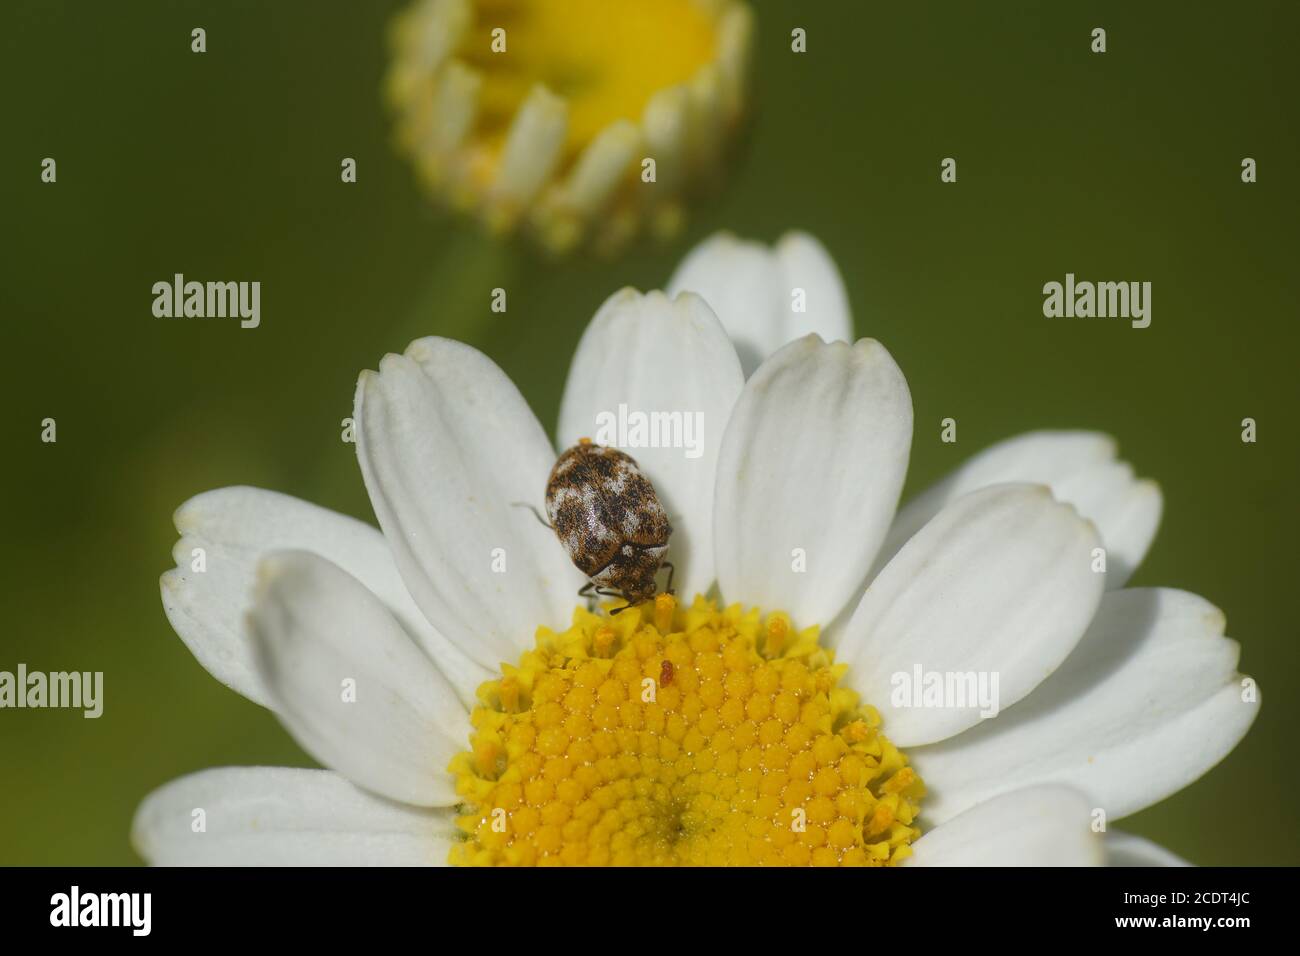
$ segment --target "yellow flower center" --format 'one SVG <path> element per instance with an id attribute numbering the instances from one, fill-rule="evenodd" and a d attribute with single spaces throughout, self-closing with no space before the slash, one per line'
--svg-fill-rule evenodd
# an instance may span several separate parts
<path id="1" fill-rule="evenodd" d="M 479 689 L 469 749 L 455 756 L 449 767 L 464 802 L 457 823 L 465 838 L 451 850 L 450 863 L 468 865 L 891 865 L 906 858 L 919 831 L 913 824 L 925 788 L 903 755 L 880 731 L 880 716 L 839 682 L 845 671 L 817 641 L 817 627 L 795 632 L 787 615 L 718 607 L 698 596 L 690 609 L 679 608 L 673 598 L 664 596 L 614 617 L 577 608 L 571 628 L 559 634 L 541 627 L 534 650 Z"/>

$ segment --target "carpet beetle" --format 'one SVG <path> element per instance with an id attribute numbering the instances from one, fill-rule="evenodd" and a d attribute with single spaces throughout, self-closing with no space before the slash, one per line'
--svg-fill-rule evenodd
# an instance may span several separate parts
<path id="1" fill-rule="evenodd" d="M 653 597 L 657 589 L 655 577 L 662 566 L 668 565 L 670 594 L 672 565 L 664 560 L 672 528 L 654 488 L 631 457 L 621 451 L 583 439 L 560 455 L 546 484 L 545 503 L 551 526 L 575 565 L 590 579 L 580 593 L 622 597 L 631 606 Z"/>

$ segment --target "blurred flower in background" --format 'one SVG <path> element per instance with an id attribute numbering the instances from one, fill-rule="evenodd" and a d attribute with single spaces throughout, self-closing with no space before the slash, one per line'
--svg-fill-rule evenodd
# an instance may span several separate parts
<path id="1" fill-rule="evenodd" d="M 725 150 L 742 117 L 753 30 L 752 11 L 738 0 L 419 0 L 395 19 L 387 95 L 396 115 L 396 139 L 431 194 L 454 208 L 478 215 L 494 233 L 527 231 L 553 252 L 564 252 L 584 243 L 609 254 L 644 229 L 664 238 L 677 233 L 683 220 L 686 196 L 717 184 Z"/>

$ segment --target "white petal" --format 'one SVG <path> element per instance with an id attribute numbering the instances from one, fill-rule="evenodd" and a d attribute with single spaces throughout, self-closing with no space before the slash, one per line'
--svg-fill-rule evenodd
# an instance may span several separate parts
<path id="1" fill-rule="evenodd" d="M 710 237 L 691 250 L 679 265 L 667 284 L 667 294 L 674 297 L 684 291 L 695 292 L 703 298 L 720 320 L 734 344 L 745 375 L 751 374 L 764 359 L 784 345 L 784 320 L 786 305 L 782 298 L 780 270 L 776 268 L 770 250 L 758 243 L 739 240 L 723 231 Z"/>
<path id="2" fill-rule="evenodd" d="M 467 0 L 427 0 L 405 9 L 394 18 L 392 34 L 396 54 L 391 61 L 393 65 L 387 81 L 388 95 L 396 106 L 409 100 L 420 83 L 436 73 L 442 65 L 455 66 L 455 61 L 448 62 L 473 22 L 473 12 Z"/>
<path id="3" fill-rule="evenodd" d="M 568 126 L 568 106 L 566 101 L 538 83 L 529 93 L 513 119 L 499 158 L 493 189 L 493 201 L 500 204 L 504 224 L 510 220 L 518 209 L 533 200 L 561 160 Z"/>
<path id="4" fill-rule="evenodd" d="M 420 143 L 427 159 L 431 159 L 441 166 L 465 140 L 473 128 L 478 112 L 483 76 L 459 61 L 451 61 L 433 80 L 427 119 L 428 127 Z"/>
<path id="5" fill-rule="evenodd" d="M 179 507 L 173 520 L 181 537 L 172 550 L 177 566 L 160 579 L 164 609 L 174 628 L 202 665 L 219 680 L 258 703 L 269 704 L 253 663 L 252 646 L 243 615 L 251 602 L 255 567 L 260 558 L 273 550 L 294 549 L 314 552 L 338 564 L 377 595 L 449 678 L 463 701 L 473 703 L 475 688 L 491 674 L 468 659 L 430 625 L 407 593 L 383 535 L 367 524 L 283 494 L 250 487 L 231 487 L 204 492 Z"/>
<path id="6" fill-rule="evenodd" d="M 930 791 L 925 806 L 930 819 L 942 821 L 995 794 L 1035 783 L 1060 782 L 1081 790 L 1113 820 L 1145 808 L 1190 784 L 1220 761 L 1245 734 L 1258 712 L 1259 703 L 1243 703 L 1237 643 L 1223 637 L 1224 617 L 1218 609 L 1194 594 L 1170 589 L 1131 589 L 1107 594 L 1090 629 L 1064 664 L 1023 702 L 951 740 L 908 752 Z"/>
<path id="7" fill-rule="evenodd" d="M 578 157 L 563 186 L 564 203 L 567 210 L 584 218 L 599 214 L 606 206 L 619 186 L 625 181 L 628 169 L 641 145 L 641 131 L 637 125 L 626 119 L 620 119 L 609 124 L 596 135 Z"/>
<path id="8" fill-rule="evenodd" d="M 772 250 L 760 243 L 740 240 L 724 231 L 701 242 L 686 255 L 667 285 L 670 296 L 686 290 L 699 293 L 713 308 L 735 344 L 746 376 L 784 345 L 807 334 L 817 334 L 827 341 L 852 341 L 853 324 L 842 279 L 831 257 L 815 238 L 803 232 L 786 233 Z"/>
<path id="9" fill-rule="evenodd" d="M 533 645 L 537 626 L 563 627 L 567 623 L 583 580 L 554 536 L 524 504 L 541 511 L 546 480 L 556 457 L 543 431 L 515 386 L 484 354 L 448 339 L 428 338 L 413 342 L 404 356 L 386 355 L 378 373 L 363 372 L 357 388 L 358 456 L 371 501 L 410 594 L 431 622 L 470 658 L 493 671 Z"/>
<path id="10" fill-rule="evenodd" d="M 655 193 L 661 190 L 667 195 L 674 196 L 683 188 L 689 167 L 686 160 L 690 98 L 689 91 L 681 83 L 661 88 L 650 97 L 643 112 L 641 124 L 643 130 L 647 155 L 655 157 L 657 178 Z M 655 201 L 650 196 L 648 203 Z"/>
<path id="11" fill-rule="evenodd" d="M 746 4 L 730 3 L 723 8 L 718 25 L 717 59 L 723 92 L 725 116 L 727 121 L 734 122 L 740 118 L 744 108 L 753 53 L 755 27 L 753 11 Z"/>
<path id="12" fill-rule="evenodd" d="M 655 488 L 674 528 L 668 557 L 675 565 L 675 585 L 688 597 L 708 591 L 714 581 L 712 507 L 719 451 L 724 429 L 743 382 L 735 352 L 717 319 L 700 297 L 687 293 L 670 302 L 660 291 L 642 295 L 628 288 L 606 300 L 581 338 L 566 384 L 558 428 L 559 446 L 567 449 L 583 437 L 622 448 L 634 457 Z M 689 447 L 642 447 L 622 441 L 636 436 L 629 430 L 625 437 L 609 426 L 627 416 L 646 416 L 657 411 L 678 416 L 680 436 L 691 439 Z"/>
<path id="13" fill-rule="evenodd" d="M 784 316 L 783 344 L 811 333 L 819 335 L 828 342 L 853 340 L 853 322 L 843 281 L 837 267 L 823 245 L 811 235 L 801 232 L 789 232 L 776 243 L 775 254 L 781 267 Z M 797 310 L 796 289 L 804 293 L 802 310 Z"/>
<path id="14" fill-rule="evenodd" d="M 984 676 L 988 690 L 997 679 L 997 699 L 1003 710 L 1022 698 L 1057 668 L 1084 634 L 1103 592 L 1104 575 L 1092 571 L 1093 549 L 1100 546 L 1095 528 L 1068 506 L 1055 501 L 1045 486 L 999 485 L 977 491 L 951 503 L 908 542 L 870 586 L 852 617 L 838 637 L 837 656 L 848 664 L 855 689 L 882 713 L 886 734 L 901 747 L 940 741 L 980 722 L 981 706 L 952 699 L 939 706 L 917 706 L 911 691 L 919 667 L 923 683 L 931 674 Z"/>
<path id="15" fill-rule="evenodd" d="M 422 806 L 448 805 L 457 802 L 452 780 L 446 769 L 452 757 L 466 746 L 470 728 L 466 712 L 449 685 L 375 597 L 339 567 L 309 552 L 274 552 L 259 564 L 256 600 L 249 619 L 256 647 L 258 668 L 280 720 L 305 750 L 355 783 L 391 799 Z"/>
<path id="16" fill-rule="evenodd" d="M 918 866 L 1092 866 L 1103 863 L 1103 842 L 1100 835 L 1091 831 L 1090 805 L 1082 795 L 1065 787 L 1035 787 L 1015 791 L 978 805 L 935 829 L 925 833 L 912 845 L 913 855 L 906 863 Z"/>
<path id="17" fill-rule="evenodd" d="M 1151 840 L 1134 835 L 1110 830 L 1106 835 L 1105 846 L 1107 857 L 1107 865 L 1113 867 L 1188 867 L 1192 864 Z"/>
<path id="18" fill-rule="evenodd" d="M 1104 434 L 1080 431 L 1035 431 L 1009 438 L 977 453 L 954 472 L 907 503 L 901 508 L 875 564 L 878 572 L 914 533 L 950 502 L 967 493 L 992 484 L 1021 482 L 1048 485 L 1057 499 L 1072 505 L 1098 526 L 1107 552 L 1107 587 L 1120 589 L 1148 551 L 1162 515 L 1162 496 L 1158 486 L 1150 480 L 1137 480 L 1129 463 L 1118 460 L 1115 440 Z"/>
<path id="19" fill-rule="evenodd" d="M 1163 507 L 1163 497 L 1158 485 L 1152 480 L 1136 478 L 1132 466 L 1125 462 L 1114 461 L 1089 467 L 1051 484 L 1054 494 L 1061 500 L 1071 504 L 1097 525 L 1107 552 L 1107 587 L 1114 590 L 1123 587 L 1146 555 L 1158 529 Z"/>
<path id="20" fill-rule="evenodd" d="M 857 592 L 891 520 L 905 475 L 911 439 L 912 407 L 906 381 L 886 349 L 873 339 L 826 344 L 812 334 L 786 346 L 764 364 L 746 384 L 723 439 L 715 503 L 715 530 L 719 585 L 725 600 L 787 610 L 799 625 L 828 624 Z"/>
<path id="21" fill-rule="evenodd" d="M 417 809 L 367 794 L 340 776 L 328 771 L 271 767 L 230 767 L 205 770 L 174 780 L 151 793 L 137 809 L 132 828 L 132 842 L 138 853 L 151 865 L 250 866 L 444 866 L 456 832 L 452 811 Z"/>

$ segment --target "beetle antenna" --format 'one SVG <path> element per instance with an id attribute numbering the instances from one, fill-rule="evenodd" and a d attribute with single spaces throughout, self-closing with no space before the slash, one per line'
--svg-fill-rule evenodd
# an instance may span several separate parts
<path id="1" fill-rule="evenodd" d="M 542 525 L 550 530 L 554 530 L 552 526 L 544 519 L 539 511 L 532 505 L 525 502 L 511 502 L 512 507 L 525 507 L 532 511 L 537 519 Z"/>

